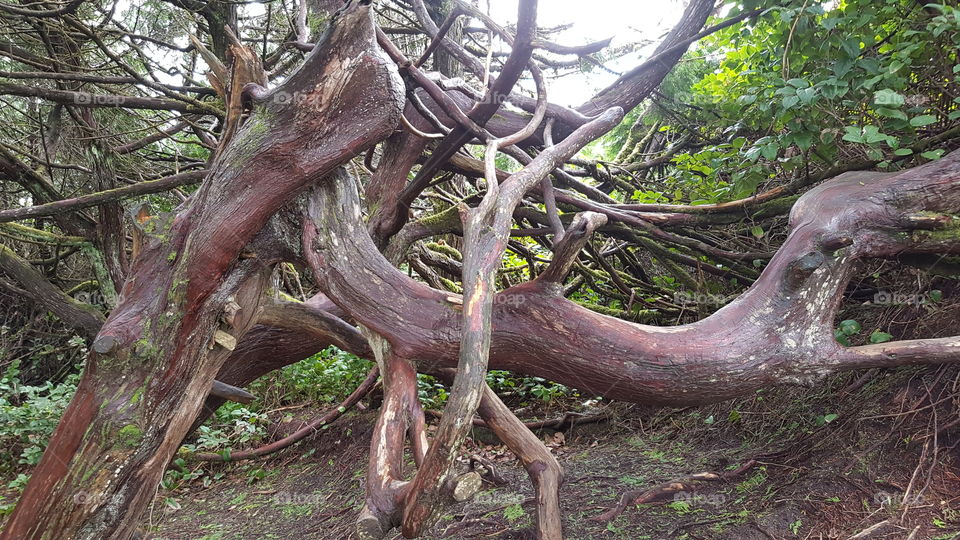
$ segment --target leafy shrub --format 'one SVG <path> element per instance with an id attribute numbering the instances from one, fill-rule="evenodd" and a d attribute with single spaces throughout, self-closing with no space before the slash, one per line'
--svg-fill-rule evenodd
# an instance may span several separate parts
<path id="1" fill-rule="evenodd" d="M 266 414 L 252 411 L 240 403 L 228 402 L 220 407 L 206 422 L 197 429 L 195 442 L 183 445 L 182 449 L 189 452 L 220 452 L 227 451 L 261 441 L 266 437 L 269 420 Z"/>
<path id="2" fill-rule="evenodd" d="M 256 395 L 261 396 L 260 402 L 292 403 L 306 401 L 321 403 L 339 402 L 353 391 L 364 380 L 373 363 L 332 346 L 312 356 L 259 379 L 250 386 L 250 391 Z"/>
<path id="3" fill-rule="evenodd" d="M 522 377 L 505 370 L 492 370 L 487 373 L 487 383 L 498 395 L 520 401 L 524 406 L 527 401 L 537 401 L 548 403 L 562 396 L 578 396 L 576 392 L 568 387 L 539 377 Z M 449 392 L 446 386 L 432 376 L 420 374 L 418 378 L 418 392 L 421 402 L 425 408 L 439 408 L 443 406 L 449 396 Z"/>
<path id="4" fill-rule="evenodd" d="M 0 472 L 9 473 L 17 470 L 23 465 L 33 466 L 38 463 L 50 437 L 57 425 L 61 416 L 76 390 L 79 374 L 69 375 L 64 382 L 58 384 L 48 381 L 39 386 L 22 385 L 20 381 L 20 361 L 15 361 L 7 367 L 0 379 L 0 444 L 5 450 L 0 456 Z"/>

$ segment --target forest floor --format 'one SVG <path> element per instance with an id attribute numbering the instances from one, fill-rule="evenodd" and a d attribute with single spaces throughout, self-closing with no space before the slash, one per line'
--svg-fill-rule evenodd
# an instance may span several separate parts
<path id="1" fill-rule="evenodd" d="M 960 366 L 935 366 L 845 373 L 833 376 L 810 388 L 782 387 L 762 390 L 749 397 L 709 406 L 677 409 L 606 403 L 584 409 L 585 397 L 569 397 L 538 405 L 508 402 L 524 420 L 558 418 L 568 411 L 610 413 L 607 421 L 576 426 L 560 434 L 549 430 L 539 432 L 566 470 L 561 494 L 565 539 L 597 539 L 853 539 L 960 540 Z M 353 410 L 322 432 L 294 447 L 260 461 L 203 465 L 209 486 L 195 479 L 172 491 L 161 489 L 143 525 L 149 539 L 349 539 L 363 499 L 369 440 L 376 411 Z M 476 428 L 463 456 L 478 455 L 490 463 L 502 482 L 487 485 L 473 500 L 449 508 L 425 538 L 533 539 L 532 487 L 518 463 L 490 432 Z M 849 337 L 852 345 L 864 344 L 874 328 L 884 328 L 895 339 L 960 335 L 960 285 L 952 281 L 936 283 L 953 302 L 882 306 L 858 303 L 844 310 L 844 318 L 859 320 L 864 330 Z M 758 462 L 743 474 L 646 504 L 630 504 L 611 521 L 594 519 L 617 506 L 622 494 L 706 471 L 729 472 L 752 460 Z M 285 431 L 321 412 L 303 410 Z"/>
<path id="2" fill-rule="evenodd" d="M 930 368 L 851 374 L 834 378 L 815 389 L 777 389 L 760 392 L 754 398 L 702 408 L 658 409 L 619 404 L 606 405 L 614 420 L 574 427 L 564 433 L 541 431 L 566 472 L 562 494 L 566 539 L 758 539 L 804 538 L 945 539 L 960 538 L 960 457 L 954 447 L 960 434 L 932 420 L 930 402 L 953 401 L 957 370 Z M 224 474 L 205 488 L 194 483 L 174 491 L 161 490 L 144 524 L 149 538 L 186 539 L 352 538 L 353 522 L 362 503 L 369 439 L 375 412 L 358 410 L 296 447 L 262 461 L 205 467 L 209 475 Z M 426 538 L 532 539 L 532 488 L 512 455 L 486 430 L 477 428 L 464 453 L 485 456 L 505 483 L 486 486 L 473 500 L 448 509 Z M 631 505 L 608 523 L 592 520 L 615 506 L 622 494 L 700 472 L 733 470 L 750 459 L 759 462 L 742 475 L 648 504 Z"/>
<path id="3" fill-rule="evenodd" d="M 960 538 L 960 364 L 851 372 L 832 376 L 811 387 L 766 388 L 751 396 L 704 407 L 662 408 L 593 400 L 588 396 L 564 395 L 545 404 L 534 398 L 504 397 L 523 420 L 559 418 L 568 412 L 607 416 L 605 421 L 578 425 L 562 432 L 538 431 L 566 471 L 561 495 L 565 539 L 724 539 L 733 540 L 834 539 L 943 540 Z M 141 525 L 146 538 L 176 540 L 263 539 L 350 539 L 363 501 L 369 442 L 377 411 L 367 406 L 349 411 L 327 428 L 290 448 L 259 460 L 223 464 L 187 462 L 189 475 L 160 488 Z M 534 539 L 532 487 L 515 458 L 487 429 L 475 428 L 464 449 L 464 469 L 470 456 L 479 456 L 496 474 L 472 500 L 448 508 L 424 539 Z M 857 320 L 862 329 L 849 336 L 850 345 L 866 344 L 874 329 L 883 329 L 891 339 L 960 335 L 960 282 L 934 282 L 945 301 L 883 306 L 853 298 L 841 318 Z M 622 512 L 607 521 L 596 519 L 616 507 L 622 495 L 708 471 L 732 476 L 640 505 L 629 499 Z M 284 411 L 277 438 L 323 413 L 323 408 L 304 406 Z M 16 492 L 0 486 L 0 500 L 15 500 Z M 754 465 L 736 476 L 729 473 L 752 461 Z M 396 530 L 388 538 L 401 538 Z"/>

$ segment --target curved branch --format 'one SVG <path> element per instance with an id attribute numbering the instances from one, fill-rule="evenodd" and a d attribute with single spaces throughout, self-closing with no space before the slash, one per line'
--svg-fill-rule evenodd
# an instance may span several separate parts
<path id="1" fill-rule="evenodd" d="M 29 17 L 40 18 L 58 17 L 73 13 L 86 0 L 71 0 L 62 7 L 54 9 L 41 10 L 25 9 L 5 3 L 0 3 L 0 10 L 17 15 Z"/>
<path id="2" fill-rule="evenodd" d="M 262 457 L 284 449 L 323 429 L 355 405 L 367 394 L 372 390 L 379 376 L 379 369 L 375 365 L 358 387 L 335 408 L 328 411 L 323 415 L 290 435 L 274 442 L 254 449 L 236 452 L 220 454 L 212 453 L 198 453 L 189 455 L 189 459 L 201 461 L 214 461 L 231 462 Z"/>
<path id="3" fill-rule="evenodd" d="M 0 210 L 0 223 L 13 221 L 42 216 L 53 216 L 99 205 L 105 202 L 111 202 L 147 194 L 163 192 L 180 186 L 199 183 L 207 174 L 207 170 L 198 170 L 178 174 L 155 180 L 144 181 L 139 183 L 72 198 L 29 207 Z"/>
<path id="4" fill-rule="evenodd" d="M 0 82 L 0 94 L 27 97 L 37 97 L 61 104 L 84 108 L 111 107 L 134 109 L 159 110 L 165 110 L 206 114 L 222 115 L 222 112 L 210 106 L 199 107 L 185 102 L 171 99 L 107 94 L 95 94 L 87 92 L 62 90 L 57 89 L 18 85 Z"/>
<path id="5" fill-rule="evenodd" d="M 6 246 L 0 245 L 0 270 L 12 277 L 26 289 L 31 299 L 60 318 L 65 324 L 79 330 L 89 339 L 94 338 L 104 322 L 105 318 L 97 309 L 92 306 L 76 300 L 51 283 L 25 260 L 20 257 L 12 250 Z"/>
<path id="6" fill-rule="evenodd" d="M 926 165 L 894 174 L 839 176 L 804 194 L 792 208 L 790 235 L 750 289 L 711 316 L 693 324 L 664 328 L 635 324 L 594 313 L 552 293 L 543 283 L 525 283 L 502 292 L 494 302 L 490 367 L 545 377 L 605 397 L 643 403 L 680 405 L 707 403 L 747 394 L 765 386 L 788 383 L 810 383 L 831 372 L 875 366 L 957 360 L 952 340 L 884 344 L 867 349 L 844 350 L 833 338 L 833 318 L 857 259 L 892 256 L 914 252 L 960 253 L 955 221 L 944 231 L 916 230 L 908 217 L 922 211 L 952 214 L 960 207 L 960 151 Z M 341 175 L 315 193 L 311 223 L 306 224 L 307 255 L 326 293 L 358 321 L 386 337 L 400 354 L 428 365 L 454 367 L 459 348 L 460 314 L 456 297 L 410 280 L 383 259 L 353 220 L 333 215 L 324 207 L 340 205 L 349 217 L 358 201 L 349 180 Z M 351 272 L 362 267 L 368 279 L 357 281 Z"/>

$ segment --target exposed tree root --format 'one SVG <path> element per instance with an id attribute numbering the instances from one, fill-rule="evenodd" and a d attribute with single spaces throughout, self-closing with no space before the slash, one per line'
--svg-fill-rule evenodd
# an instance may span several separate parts
<path id="1" fill-rule="evenodd" d="M 384 398 L 371 440 L 369 464 L 366 487 L 367 493 L 365 503 L 356 522 L 357 536 L 362 540 L 380 540 L 393 528 L 401 525 L 412 483 L 404 479 L 403 458 L 406 437 L 410 438 L 415 461 L 421 465 L 428 446 L 424 426 L 424 419 L 417 392 L 416 370 L 410 361 L 393 354 L 385 340 L 371 334 L 370 339 L 378 363 L 383 366 Z M 450 501 L 459 502 L 469 499 L 480 489 L 482 480 L 479 474 L 471 471 L 464 474 L 455 474 L 445 477 L 440 486 L 441 504 Z"/>
<path id="2" fill-rule="evenodd" d="M 537 508 L 537 540 L 562 540 L 562 523 L 559 504 L 559 490 L 563 481 L 563 472 L 558 462 L 541 440 L 520 421 L 489 387 L 485 385 L 482 399 L 478 411 L 488 425 L 519 459 L 525 468 L 535 488 Z"/>
<path id="3" fill-rule="evenodd" d="M 403 108 L 403 81 L 373 41 L 375 23 L 370 1 L 358 0 L 344 4 L 322 41 L 298 71 L 274 89 L 312 99 L 310 107 L 275 99 L 260 101 L 230 142 L 218 150 L 205 182 L 178 214 L 157 218 L 125 284 L 118 302 L 94 341 L 78 389 L 2 533 L 4 538 L 128 538 L 133 534 L 168 464 L 197 416 L 213 382 L 236 342 L 255 324 L 272 265 L 286 258 L 272 259 L 276 246 L 262 245 L 249 252 L 244 251 L 275 215 L 307 187 L 394 132 Z M 77 494 L 97 493 L 93 504 L 76 505 Z M 212 339 L 220 331 L 234 339 Z"/>
<path id="4" fill-rule="evenodd" d="M 607 522 L 617 517 L 630 505 L 644 504 L 662 500 L 669 497 L 674 497 L 679 493 L 695 491 L 698 485 L 705 482 L 714 482 L 727 481 L 740 476 L 754 467 L 759 463 L 755 460 L 749 460 L 735 470 L 723 472 L 701 472 L 677 479 L 643 490 L 632 490 L 623 494 L 615 507 L 601 514 L 589 519 L 599 522 Z"/>
<path id="5" fill-rule="evenodd" d="M 289 447 L 330 424 L 359 402 L 376 384 L 379 374 L 379 368 L 375 365 L 357 388 L 335 408 L 330 410 L 326 413 L 290 435 L 266 445 L 253 449 L 226 454 L 208 453 L 198 453 L 189 455 L 189 459 L 203 461 L 214 461 L 229 462 L 256 458 L 265 456 Z"/>

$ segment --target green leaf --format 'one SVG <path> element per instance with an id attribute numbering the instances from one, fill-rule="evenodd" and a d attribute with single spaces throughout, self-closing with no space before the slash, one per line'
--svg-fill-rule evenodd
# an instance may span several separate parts
<path id="1" fill-rule="evenodd" d="M 899 107 L 905 104 L 905 97 L 902 95 L 890 89 L 880 89 L 874 93 L 874 104 L 892 107 Z"/>
<path id="2" fill-rule="evenodd" d="M 861 128 L 854 126 L 844 126 L 845 133 L 842 138 L 842 140 L 850 142 L 857 142 L 855 143 L 863 142 L 863 137 Z"/>
<path id="3" fill-rule="evenodd" d="M 906 156 L 910 155 L 914 153 L 912 149 L 908 148 L 901 148 L 896 150 L 895 150 L 894 154 L 898 156 Z"/>
<path id="4" fill-rule="evenodd" d="M 892 109 L 884 107 L 880 107 L 876 111 L 878 115 L 883 116 L 889 118 L 893 118 L 905 121 L 907 121 L 908 117 L 903 111 L 896 109 Z"/>
<path id="5" fill-rule="evenodd" d="M 738 410 L 733 409 L 735 410 L 731 410 L 728 416 L 728 421 L 732 423 L 737 422 L 741 419 L 741 415 Z"/>
<path id="6" fill-rule="evenodd" d="M 829 423 L 835 420 L 839 417 L 838 414 L 832 413 L 831 414 L 827 414 L 823 416 L 823 420 L 825 423 Z"/>
<path id="7" fill-rule="evenodd" d="M 860 332 L 862 328 L 860 324 L 856 320 L 846 320 L 840 322 L 839 329 L 843 334 L 848 336 L 856 334 Z"/>
<path id="8" fill-rule="evenodd" d="M 763 237 L 765 233 L 762 227 L 758 225 L 756 226 L 751 227 L 750 231 L 753 236 L 758 239 L 764 238 Z"/>
<path id="9" fill-rule="evenodd" d="M 916 127 L 921 127 L 935 123 L 938 119 L 932 115 L 922 115 L 911 118 L 909 122 L 911 126 Z"/>
<path id="10" fill-rule="evenodd" d="M 854 63 L 853 59 L 846 58 L 841 59 L 837 60 L 833 63 L 833 71 L 836 77 L 840 78 L 844 77 L 848 73 L 849 73 Z"/>
<path id="11" fill-rule="evenodd" d="M 876 330 L 869 336 L 869 342 L 873 344 L 877 344 L 887 342 L 889 341 L 894 337 L 890 334 Z"/>
<path id="12" fill-rule="evenodd" d="M 511 522 L 515 521 L 519 519 L 525 515 L 525 512 L 522 507 L 518 504 L 514 504 L 509 506 L 505 508 L 503 514 L 506 519 Z"/>
<path id="13" fill-rule="evenodd" d="M 774 160 L 777 156 L 779 149 L 779 145 L 775 142 L 763 146 L 761 150 L 762 156 L 768 160 Z"/>
<path id="14" fill-rule="evenodd" d="M 878 126 L 869 125 L 863 127 L 863 141 L 869 144 L 881 142 L 888 140 L 888 135 L 880 132 Z"/>
<path id="15" fill-rule="evenodd" d="M 935 160 L 939 159 L 946 151 L 943 149 L 936 149 L 938 150 L 927 151 L 920 154 L 926 159 Z"/>
<path id="16" fill-rule="evenodd" d="M 801 101 L 804 105 L 808 105 L 813 102 L 815 97 L 816 97 L 817 89 L 813 87 L 807 87 L 809 88 L 797 89 L 797 95 Z"/>
<path id="17" fill-rule="evenodd" d="M 842 48 L 845 53 L 851 58 L 857 58 L 860 53 L 860 40 L 857 38 L 848 38 L 842 41 Z"/>
<path id="18" fill-rule="evenodd" d="M 800 132 L 793 135 L 794 140 L 796 144 L 801 150 L 805 151 L 809 149 L 812 144 L 813 133 L 809 132 Z"/>
<path id="19" fill-rule="evenodd" d="M 943 294 L 941 290 L 932 290 L 930 291 L 929 291 L 928 295 L 931 301 L 935 302 L 939 302 L 942 298 Z"/>

